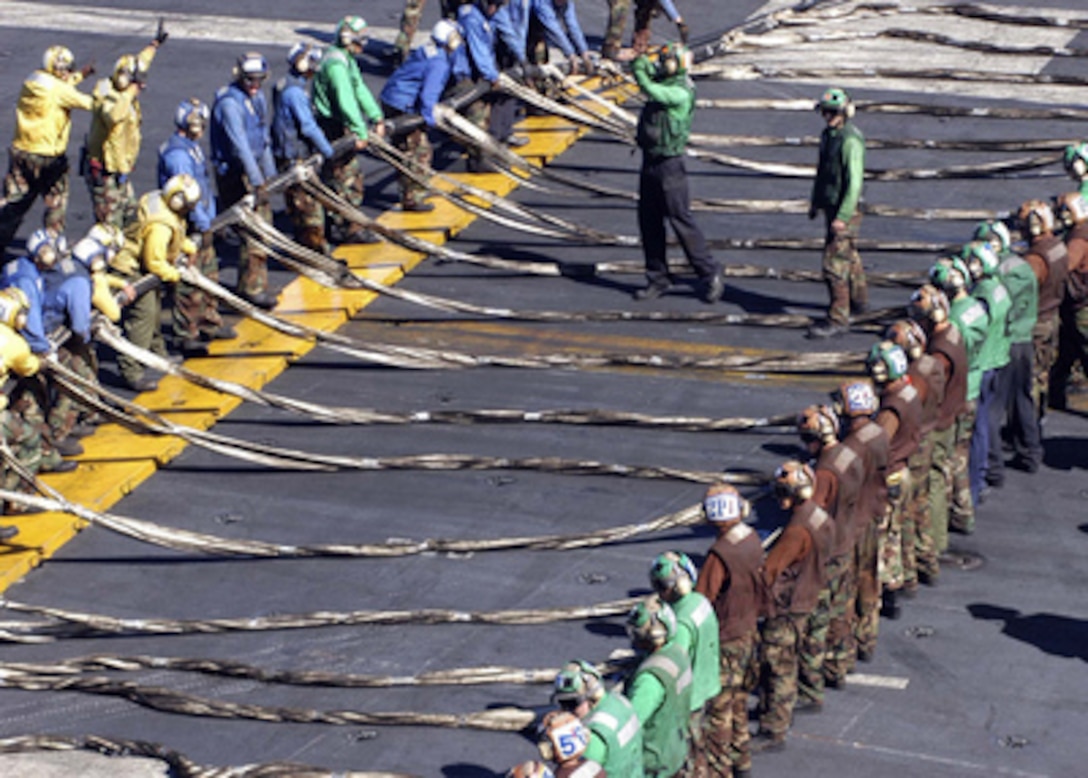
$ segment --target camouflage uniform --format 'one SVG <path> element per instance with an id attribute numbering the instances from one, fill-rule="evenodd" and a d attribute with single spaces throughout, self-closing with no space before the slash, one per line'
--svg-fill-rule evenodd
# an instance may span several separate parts
<path id="1" fill-rule="evenodd" d="M 41 463 L 42 441 L 40 433 L 35 426 L 27 422 L 19 408 L 12 407 L 0 412 L 0 424 L 6 444 L 17 461 L 32 474 L 37 474 Z M 32 493 L 34 488 L 28 484 L 11 468 L 4 462 L 3 467 L 3 488 L 8 491 Z M 5 512 L 17 512 L 17 508 L 13 510 L 9 503 Z"/>
<path id="2" fill-rule="evenodd" d="M 878 526 L 878 546 L 879 550 L 878 577 L 882 587 L 893 590 L 901 589 L 904 583 L 903 550 L 903 519 L 911 488 L 911 474 L 909 468 L 904 468 L 898 471 L 901 476 L 898 497 L 893 497 L 889 493 L 889 509 Z"/>
<path id="3" fill-rule="evenodd" d="M 43 380 L 39 375 L 19 379 L 12 393 L 9 408 L 10 424 L 15 425 L 16 438 L 20 441 L 17 445 L 12 442 L 13 438 L 9 437 L 9 442 L 18 459 L 32 473 L 49 472 L 62 462 L 62 457 L 53 447 L 44 412 L 46 390 Z"/>
<path id="4" fill-rule="evenodd" d="M 491 108 L 491 103 L 487 97 L 474 101 L 463 110 L 463 114 L 468 121 L 485 132 L 489 131 Z M 477 145 L 472 145 L 467 151 L 468 160 L 467 165 L 468 172 L 486 172 L 483 149 Z"/>
<path id="5" fill-rule="evenodd" d="M 246 232 L 242 236 L 242 244 L 239 249 L 237 289 L 240 294 L 249 297 L 265 294 L 268 285 L 267 250 Z M 231 170 L 224 174 L 216 173 L 216 181 L 220 208 L 226 209 L 238 202 L 253 189 L 244 173 Z M 268 224 L 274 224 L 271 204 L 266 201 L 255 204 L 253 211 L 258 218 Z"/>
<path id="6" fill-rule="evenodd" d="M 827 564 L 829 601 L 828 608 L 829 623 L 827 632 L 823 664 L 823 675 L 826 682 L 834 684 L 841 682 L 852 667 L 856 649 L 854 634 L 855 611 L 857 596 L 857 577 L 855 552 L 852 548 L 847 554 L 834 557 Z"/>
<path id="7" fill-rule="evenodd" d="M 903 514 L 903 541 L 902 556 L 905 587 L 914 588 L 918 583 L 919 570 L 931 579 L 938 574 L 937 553 L 933 540 L 929 512 L 930 483 L 929 477 L 934 451 L 934 438 L 937 432 L 933 431 L 924 435 L 916 452 L 912 454 L 908 462 L 910 473 L 910 493 Z"/>
<path id="8" fill-rule="evenodd" d="M 320 253 L 329 253 L 329 246 L 325 236 L 326 212 L 324 206 L 300 184 L 292 184 L 283 192 L 286 210 L 291 222 L 295 239 L 298 243 Z M 277 166 L 281 173 L 290 169 L 295 163 L 289 160 L 277 160 Z"/>
<path id="9" fill-rule="evenodd" d="M 789 728 L 798 693 L 798 648 L 807 618 L 806 614 L 784 614 L 767 618 L 762 625 L 760 650 L 762 674 L 760 682 L 760 729 L 775 736 L 784 736 Z"/>
<path id="10" fill-rule="evenodd" d="M 968 466 L 971 436 L 976 417 L 976 400 L 968 401 L 965 411 L 957 417 L 955 425 L 955 436 L 951 462 L 949 527 L 969 534 L 974 528 L 975 516 L 969 481 Z"/>
<path id="11" fill-rule="evenodd" d="M 854 629 L 857 654 L 863 656 L 875 653 L 879 629 L 879 614 L 881 603 L 881 591 L 878 573 L 877 533 L 875 521 L 870 521 L 860 537 L 856 547 L 857 593 L 855 605 L 857 618 Z"/>
<path id="12" fill-rule="evenodd" d="M 420 23 L 426 0 L 406 0 L 403 12 L 400 18 L 399 31 L 394 43 L 396 50 L 395 57 L 398 65 L 403 63 L 407 58 L 411 48 L 413 39 Z"/>
<path id="13" fill-rule="evenodd" d="M 798 654 L 798 694 L 804 700 L 821 704 L 824 697 L 824 660 L 831 617 L 830 612 L 830 589 L 825 587 L 820 591 L 816 607 L 807 617 L 803 626 L 803 632 L 799 635 Z"/>
<path id="14" fill-rule="evenodd" d="M 932 441 L 933 446 L 928 488 L 930 532 L 934 553 L 938 555 L 948 549 L 948 525 L 952 492 L 952 466 L 957 425 L 953 424 L 945 430 L 935 430 Z M 929 556 L 919 553 L 919 563 L 922 569 L 927 569 L 933 562 Z"/>
<path id="15" fill-rule="evenodd" d="M 37 196 L 42 195 L 44 205 L 43 226 L 59 234 L 65 231 L 69 191 L 69 164 L 66 156 L 53 157 L 43 156 L 11 148 L 9 170 L 4 180 L 3 189 L 4 204 L 0 214 L 0 248 L 7 245 L 17 230 L 23 218 L 32 205 Z"/>
<path id="16" fill-rule="evenodd" d="M 172 320 L 174 336 L 180 339 L 198 340 L 203 335 L 210 339 L 223 325 L 223 320 L 218 310 L 217 300 L 206 292 L 180 280 L 173 288 Z M 190 267 L 197 271 L 212 281 L 218 283 L 219 264 L 211 234 L 207 232 L 198 252 L 190 259 Z"/>
<path id="17" fill-rule="evenodd" d="M 1051 370 L 1057 360 L 1059 345 L 1060 322 L 1058 311 L 1047 314 L 1040 313 L 1032 332 L 1034 351 L 1032 396 L 1039 416 L 1044 416 L 1047 409 Z"/>
<path id="18" fill-rule="evenodd" d="M 86 179 L 92 200 L 94 217 L 97 222 L 112 225 L 121 229 L 136 218 L 137 201 L 132 183 L 127 175 L 106 172 L 92 168 Z"/>
<path id="19" fill-rule="evenodd" d="M 631 6 L 631 0 L 608 0 L 609 8 L 609 21 L 604 37 L 601 50 L 602 56 L 613 59 L 617 57 L 622 47 L 623 36 Z"/>
<path id="20" fill-rule="evenodd" d="M 863 309 L 868 303 L 867 281 L 857 245 L 862 217 L 860 212 L 851 217 L 844 232 L 836 235 L 828 222 L 822 264 L 823 277 L 829 291 L 830 302 L 828 316 L 830 321 L 840 324 L 848 324 L 852 303 L 855 309 Z"/>
<path id="21" fill-rule="evenodd" d="M 751 676 L 755 666 L 756 641 L 757 633 L 751 632 L 741 637 L 721 644 L 720 673 L 723 692 L 710 700 L 707 705 L 703 733 L 718 732 L 720 736 L 705 736 L 705 754 L 708 767 L 713 775 L 730 776 L 734 770 L 751 770 L 751 757 L 748 745 L 749 739 L 747 702 L 749 689 L 754 685 Z"/>
<path id="22" fill-rule="evenodd" d="M 86 380 L 97 383 L 97 359 L 92 346 L 73 334 L 58 350 L 57 355 L 60 363 Z M 70 395 L 61 389 L 56 395 L 48 414 L 48 423 L 53 440 L 65 440 L 79 421 L 80 415 L 89 411 L 85 406 L 80 404 Z"/>

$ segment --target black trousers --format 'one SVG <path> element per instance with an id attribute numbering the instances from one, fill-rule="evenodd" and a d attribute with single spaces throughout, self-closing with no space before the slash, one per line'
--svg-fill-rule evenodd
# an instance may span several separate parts
<path id="1" fill-rule="evenodd" d="M 666 235 L 665 224 L 666 218 L 673 228 L 688 260 L 700 278 L 706 281 L 721 269 L 711 255 L 704 235 L 695 221 L 691 210 L 687 175 L 683 157 L 655 157 L 644 154 L 640 173 L 638 215 L 644 254 L 647 278 L 650 284 L 663 284 L 669 281 L 666 251 Z"/>
<path id="2" fill-rule="evenodd" d="M 1016 453 L 1020 458 L 1041 464 L 1043 453 L 1038 415 L 1032 394 L 1033 378 L 1034 350 L 1032 342 L 1012 344 L 1010 351 L 1010 362 L 1006 369 L 1008 371 L 1007 386 L 1008 430 Z"/>

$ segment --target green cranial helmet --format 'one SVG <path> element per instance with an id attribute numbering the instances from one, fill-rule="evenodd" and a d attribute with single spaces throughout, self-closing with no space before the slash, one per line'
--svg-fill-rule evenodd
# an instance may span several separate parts
<path id="1" fill-rule="evenodd" d="M 992 276 L 996 273 L 1000 262 L 990 243 L 982 240 L 977 240 L 969 243 L 964 246 L 960 256 L 967 266 L 972 278 L 976 280 Z"/>
<path id="2" fill-rule="evenodd" d="M 365 45 L 368 33 L 366 21 L 360 16 L 354 15 L 345 16 L 339 23 L 336 32 L 336 37 L 338 42 L 341 47 L 346 47 L 351 44 Z"/>
<path id="3" fill-rule="evenodd" d="M 672 42 L 661 47 L 658 54 L 658 68 L 662 76 L 671 76 L 687 72 L 691 65 L 691 51 L 680 42 Z"/>
<path id="4" fill-rule="evenodd" d="M 818 102 L 816 108 L 821 111 L 832 111 L 841 113 L 846 111 L 850 103 L 850 99 L 847 93 L 841 88 L 829 88 L 823 93 Z"/>
<path id="5" fill-rule="evenodd" d="M 876 384 L 885 384 L 899 379 L 906 375 L 909 368 L 909 362 L 906 354 L 900 346 L 891 341 L 883 340 L 873 345 L 867 358 L 867 369 Z"/>
<path id="6" fill-rule="evenodd" d="M 932 283 L 950 296 L 962 289 L 966 288 L 967 282 L 971 278 L 970 273 L 963 260 L 955 256 L 949 256 L 938 259 L 929 272 L 929 277 Z"/>
<path id="7" fill-rule="evenodd" d="M 1088 172 L 1088 143 L 1083 142 L 1070 145 L 1065 148 L 1063 160 L 1066 170 L 1071 173 L 1075 172 L 1081 176 Z"/>
<path id="8" fill-rule="evenodd" d="M 1007 226 L 1004 221 L 982 221 L 975 229 L 972 239 L 988 241 L 995 252 L 1004 252 L 1009 250 L 1011 246 L 1011 235 Z"/>
<path id="9" fill-rule="evenodd" d="M 635 606 L 629 613 L 626 624 L 627 633 L 635 648 L 651 652 L 666 644 L 675 637 L 677 630 L 677 623 L 675 615 L 671 607 L 656 595 L 652 595 Z"/>

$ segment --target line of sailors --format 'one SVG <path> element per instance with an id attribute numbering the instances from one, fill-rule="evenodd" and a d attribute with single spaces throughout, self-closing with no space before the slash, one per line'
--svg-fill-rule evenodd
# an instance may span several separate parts
<path id="1" fill-rule="evenodd" d="M 999 221 L 983 222 L 959 253 L 940 258 L 929 272 L 930 281 L 911 294 L 907 318 L 894 322 L 866 356 L 868 379 L 846 381 L 831 393 L 830 403 L 807 407 L 798 416 L 798 430 L 808 457 L 785 462 L 774 472 L 774 497 L 789 521 L 766 554 L 753 528 L 750 504 L 731 485 L 717 484 L 707 490 L 703 513 L 718 533 L 700 571 L 682 552 L 669 551 L 654 559 L 649 575 L 656 593 L 632 610 L 626 625 L 640 663 L 608 690 L 600 669 L 585 660 L 570 661 L 556 676 L 552 710 L 538 723 L 540 760 L 521 763 L 508 773 L 514 778 L 557 776 L 748 776 L 754 752 L 783 749 L 794 715 L 821 712 L 826 688 L 842 689 L 858 661 L 871 662 L 877 645 L 880 617 L 899 619 L 903 597 L 914 598 L 920 584 L 937 585 L 950 530 L 971 534 L 981 496 L 1004 483 L 1003 437 L 1014 452 L 1013 465 L 1032 473 L 1042 458 L 1040 422 L 1048 386 L 1063 380 L 1053 373 L 1060 329 L 1073 358 L 1083 359 L 1088 305 L 1088 207 L 1081 192 L 1070 192 L 1050 203 L 1026 201 L 1013 219 L 1025 242 L 1015 247 L 1007 224 Z M 1069 148 L 1065 161 L 1070 174 L 1088 190 L 1088 143 Z M 756 735 L 749 730 L 749 694 L 758 693 Z"/>

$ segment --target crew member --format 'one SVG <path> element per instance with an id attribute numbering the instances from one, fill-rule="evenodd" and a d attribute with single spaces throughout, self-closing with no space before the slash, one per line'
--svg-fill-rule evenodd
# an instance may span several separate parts
<path id="1" fill-rule="evenodd" d="M 42 68 L 34 72 L 23 84 L 16 107 L 16 126 L 9 157 L 9 168 L 3 184 L 3 199 L 0 208 L 0 256 L 4 252 L 37 197 L 42 196 L 44 204 L 43 226 L 58 235 L 65 232 L 69 187 L 69 162 L 67 156 L 73 110 L 92 110 L 92 97 L 77 90 L 76 86 L 95 71 L 92 63 L 75 72 L 73 52 L 62 46 L 52 46 L 44 52 Z"/>
<path id="2" fill-rule="evenodd" d="M 555 765 L 555 778 L 607 778 L 607 774 L 598 763 L 588 760 L 584 756 L 589 740 L 588 730 L 575 714 L 565 711 L 551 711 L 544 716 L 538 728 L 538 748 L 543 759 Z"/>
<path id="3" fill-rule="evenodd" d="M 589 731 L 589 740 L 584 756 L 588 760 L 598 763 L 612 776 L 643 776 L 643 740 L 642 725 L 629 700 L 616 688 L 606 692 L 600 672 L 591 664 L 581 659 L 566 663 L 556 676 L 552 701 L 562 709 L 573 713 L 581 719 Z"/>
<path id="4" fill-rule="evenodd" d="M 823 94 L 817 104 L 826 124 L 821 136 L 818 165 L 810 202 L 809 218 L 813 220 L 820 211 L 824 214 L 826 226 L 822 270 L 830 299 L 827 322 L 811 327 L 808 334 L 812 339 L 838 336 L 848 331 L 851 313 L 864 312 L 869 307 L 867 282 L 857 244 L 862 218 L 860 208 L 864 179 L 865 142 L 862 134 L 853 123 L 854 105 L 845 91 L 832 87 Z"/>
<path id="5" fill-rule="evenodd" d="M 712 257 L 706 240 L 691 211 L 687 174 L 683 156 L 690 132 L 695 103 L 694 85 L 688 75 L 690 52 L 680 44 L 669 44 L 660 50 L 656 65 L 645 55 L 639 56 L 632 65 L 633 75 L 647 101 L 638 120 L 637 141 L 643 153 L 640 175 L 638 212 L 640 232 L 645 260 L 647 285 L 634 294 L 637 300 L 649 300 L 661 297 L 670 287 L 672 282 L 667 262 L 665 220 L 670 222 L 687 257 L 701 280 L 703 301 L 713 303 L 720 299 L 725 289 L 724 275 L 720 266 Z"/>

